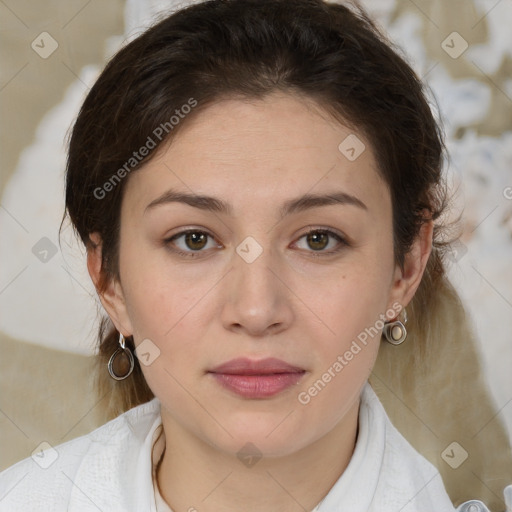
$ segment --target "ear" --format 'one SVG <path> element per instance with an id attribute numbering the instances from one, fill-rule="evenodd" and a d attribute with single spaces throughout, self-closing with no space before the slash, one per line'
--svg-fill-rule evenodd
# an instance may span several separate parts
<path id="1" fill-rule="evenodd" d="M 108 278 L 108 281 L 103 289 L 101 288 L 102 268 L 102 241 L 99 233 L 96 232 L 89 235 L 91 242 L 87 249 L 87 266 L 89 274 L 94 284 L 101 302 L 104 308 L 118 331 L 126 337 L 132 335 L 133 331 L 127 311 L 121 284 L 116 278 Z"/>
<path id="2" fill-rule="evenodd" d="M 405 256 L 403 270 L 396 264 L 390 295 L 388 307 L 390 307 L 397 302 L 403 307 L 407 306 L 414 296 L 419 286 L 432 249 L 433 231 L 433 221 L 429 220 L 423 224 L 417 237 L 410 250 Z"/>

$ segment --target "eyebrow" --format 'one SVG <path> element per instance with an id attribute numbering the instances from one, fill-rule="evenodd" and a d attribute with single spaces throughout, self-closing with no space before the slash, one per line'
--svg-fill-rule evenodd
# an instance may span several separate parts
<path id="1" fill-rule="evenodd" d="M 287 200 L 280 209 L 280 217 L 282 218 L 290 214 L 304 211 L 313 208 L 331 205 L 350 205 L 358 207 L 364 210 L 368 210 L 367 206 L 357 197 L 341 191 L 337 191 L 329 194 L 305 194 L 295 199 Z M 230 204 L 220 199 L 211 196 L 191 194 L 170 189 L 154 200 L 146 206 L 144 213 L 158 206 L 176 202 L 183 203 L 202 210 L 230 215 L 233 210 Z"/>

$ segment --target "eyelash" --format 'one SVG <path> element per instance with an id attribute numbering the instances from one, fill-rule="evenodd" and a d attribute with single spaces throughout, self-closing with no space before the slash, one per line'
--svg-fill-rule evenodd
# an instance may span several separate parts
<path id="1" fill-rule="evenodd" d="M 341 251 L 345 247 L 351 246 L 346 239 L 338 233 L 332 230 L 323 228 L 312 228 L 301 235 L 298 239 L 299 240 L 313 233 L 317 233 L 326 234 L 330 237 L 337 239 L 340 245 L 336 249 L 328 251 L 317 251 L 311 250 L 307 251 L 314 257 L 328 257 Z M 176 234 L 164 240 L 164 244 L 173 252 L 181 256 L 191 258 L 196 258 L 198 253 L 205 252 L 201 250 L 195 251 L 185 251 L 175 248 L 169 247 L 173 241 L 189 233 L 204 234 L 213 239 L 215 238 L 209 233 L 205 231 L 197 229 L 187 229 Z"/>

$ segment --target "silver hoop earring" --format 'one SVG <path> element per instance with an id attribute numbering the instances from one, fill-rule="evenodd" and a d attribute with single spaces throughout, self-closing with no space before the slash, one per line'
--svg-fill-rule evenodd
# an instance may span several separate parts
<path id="1" fill-rule="evenodd" d="M 134 358 L 132 352 L 129 348 L 126 348 L 124 336 L 120 333 L 119 342 L 119 346 L 109 359 L 108 364 L 108 372 L 112 378 L 119 381 L 125 379 L 130 376 L 134 368 Z"/>
<path id="2" fill-rule="evenodd" d="M 398 345 L 402 344 L 405 340 L 407 336 L 407 331 L 405 325 L 407 321 L 407 313 L 404 307 L 401 313 L 403 313 L 403 322 L 397 319 L 393 321 L 386 322 L 383 329 L 383 335 L 387 342 L 394 345 Z"/>

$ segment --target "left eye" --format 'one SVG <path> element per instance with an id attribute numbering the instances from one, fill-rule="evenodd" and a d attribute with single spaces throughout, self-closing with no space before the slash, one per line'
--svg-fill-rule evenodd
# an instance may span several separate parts
<path id="1" fill-rule="evenodd" d="M 311 249 L 316 252 L 336 252 L 336 246 L 341 244 L 342 245 L 346 244 L 345 240 L 339 235 L 329 230 L 320 230 L 316 229 L 309 232 L 299 238 L 299 240 L 305 239 L 307 247 L 298 247 L 304 249 Z M 324 250 L 329 249 L 331 250 Z"/>

